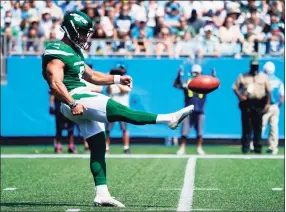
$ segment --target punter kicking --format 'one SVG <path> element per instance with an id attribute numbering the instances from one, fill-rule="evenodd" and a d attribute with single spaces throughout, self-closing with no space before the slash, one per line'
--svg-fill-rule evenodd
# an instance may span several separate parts
<path id="1" fill-rule="evenodd" d="M 118 103 L 106 96 L 98 93 L 91 92 L 86 86 L 82 79 L 87 81 L 96 85 L 102 85 L 121 84 L 131 87 L 132 78 L 128 76 L 109 75 L 94 71 L 90 67 L 85 64 L 81 49 L 87 49 L 89 46 L 88 42 L 94 31 L 92 21 L 85 13 L 79 12 L 70 12 L 65 15 L 62 24 L 62 28 L 65 34 L 62 40 L 51 43 L 46 48 L 42 58 L 42 69 L 43 75 L 56 97 L 62 101 L 61 108 L 61 112 L 69 119 L 75 122 L 79 125 L 82 134 L 89 144 L 91 154 L 90 161 L 90 168 L 93 175 L 96 189 L 96 195 L 94 201 L 95 206 L 106 206 L 125 207 L 122 203 L 112 198 L 108 190 L 106 178 L 105 146 L 104 123 L 108 123 L 117 121 L 121 121 L 137 125 L 154 124 L 164 124 L 168 126 L 172 129 L 176 129 L 180 123 L 184 118 L 192 113 L 194 106 L 192 105 L 174 113 L 166 114 L 155 114 L 132 110 L 129 108 Z"/>

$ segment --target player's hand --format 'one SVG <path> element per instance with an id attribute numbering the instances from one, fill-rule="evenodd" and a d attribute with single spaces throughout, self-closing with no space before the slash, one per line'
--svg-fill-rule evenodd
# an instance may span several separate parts
<path id="1" fill-rule="evenodd" d="M 243 95 L 240 95 L 239 98 L 241 102 L 247 100 L 247 97 Z"/>
<path id="2" fill-rule="evenodd" d="M 83 111 L 88 109 L 83 105 L 81 104 L 77 104 L 72 108 L 71 109 L 72 115 L 74 116 L 79 115 L 83 115 Z"/>
<path id="3" fill-rule="evenodd" d="M 132 89 L 132 78 L 129 76 L 121 76 L 120 79 L 120 83 L 121 85 L 125 85 Z"/>

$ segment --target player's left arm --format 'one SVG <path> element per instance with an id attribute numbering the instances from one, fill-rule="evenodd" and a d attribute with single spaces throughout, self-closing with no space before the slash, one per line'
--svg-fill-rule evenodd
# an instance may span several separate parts
<path id="1" fill-rule="evenodd" d="M 129 76 L 112 75 L 106 74 L 100 72 L 94 71 L 87 65 L 85 65 L 85 71 L 83 75 L 83 79 L 93 84 L 98 85 L 104 85 L 119 84 L 126 85 L 131 88 L 132 82 L 132 78 Z"/>

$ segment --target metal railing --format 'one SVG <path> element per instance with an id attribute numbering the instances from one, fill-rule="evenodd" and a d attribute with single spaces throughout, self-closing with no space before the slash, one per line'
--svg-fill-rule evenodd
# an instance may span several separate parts
<path id="1" fill-rule="evenodd" d="M 1 76 L 1 85 L 5 85 L 7 82 L 6 75 L 7 77 L 7 67 L 6 69 L 8 51 L 7 48 L 8 47 L 7 44 L 6 36 L 5 36 L 1 34 L 0 37 L 0 60 Z"/>
<path id="2" fill-rule="evenodd" d="M 199 48 L 195 50 L 191 49 L 193 44 L 193 46 L 198 45 L 199 41 L 195 39 L 189 41 L 185 43 L 181 41 L 175 41 L 171 42 L 169 52 L 166 42 L 169 42 L 161 39 L 139 40 L 128 40 L 96 39 L 92 39 L 90 49 L 84 53 L 87 55 L 93 56 L 132 57 L 136 56 L 141 57 L 156 57 L 160 56 L 165 57 L 200 57 Z M 32 39 L 24 40 L 17 38 L 12 38 L 8 40 L 3 35 L 3 42 L 1 46 L 7 50 L 4 51 L 4 58 L 8 55 L 36 55 L 40 56 L 48 43 L 53 42 L 52 40 L 46 40 Z M 253 46 L 253 50 L 244 51 L 243 44 L 237 43 L 234 47 L 232 44 L 220 43 L 219 47 L 224 49 L 220 49 L 220 56 L 231 56 L 240 55 L 238 56 L 257 54 L 262 55 L 280 56 L 284 55 L 284 48 L 277 52 L 266 53 L 266 46 L 265 42 L 260 42 L 258 45 L 258 53 Z M 219 56 L 213 52 L 205 52 L 201 55 L 211 57 Z M 162 49 L 164 48 L 162 52 L 158 53 L 156 49 L 160 44 Z M 204 51 L 209 47 L 200 44 L 200 48 Z M 182 51 L 178 51 L 178 46 L 181 45 Z M 213 44 L 209 43 L 207 44 L 211 45 Z"/>

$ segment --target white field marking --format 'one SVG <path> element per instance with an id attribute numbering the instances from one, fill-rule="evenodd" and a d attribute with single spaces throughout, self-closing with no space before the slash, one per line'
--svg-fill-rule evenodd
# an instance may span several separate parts
<path id="1" fill-rule="evenodd" d="M 272 188 L 273 191 L 282 191 L 284 189 L 282 188 Z"/>
<path id="2" fill-rule="evenodd" d="M 223 211 L 220 209 L 206 209 L 202 208 L 198 208 L 196 209 L 191 209 L 191 211 Z"/>
<path id="3" fill-rule="evenodd" d="M 194 188 L 195 191 L 220 191 L 220 189 L 216 188 Z"/>
<path id="4" fill-rule="evenodd" d="M 185 173 L 184 182 L 180 197 L 178 206 L 177 211 L 190 211 L 192 207 L 193 196 L 194 190 L 195 172 L 196 162 L 196 158 L 189 158 L 186 166 Z"/>
<path id="5" fill-rule="evenodd" d="M 7 188 L 3 189 L 3 191 L 9 191 L 16 190 L 16 188 Z"/>
<path id="6" fill-rule="evenodd" d="M 67 209 L 66 212 L 76 212 L 80 211 L 80 209 Z"/>
<path id="7" fill-rule="evenodd" d="M 129 155 L 123 154 L 112 154 L 110 155 L 106 155 L 106 158 L 117 158 L 132 159 L 136 158 L 141 159 L 147 158 L 146 159 L 158 158 L 162 159 L 165 158 L 170 159 L 175 158 L 184 158 L 201 159 L 199 158 L 208 159 L 246 159 L 244 158 L 251 159 L 284 159 L 284 155 L 250 155 L 246 157 L 245 155 L 188 155 L 156 154 L 133 154 Z M 39 158 L 90 158 L 90 155 L 86 154 L 1 154 L 1 158 L 32 158 L 30 159 Z"/>

